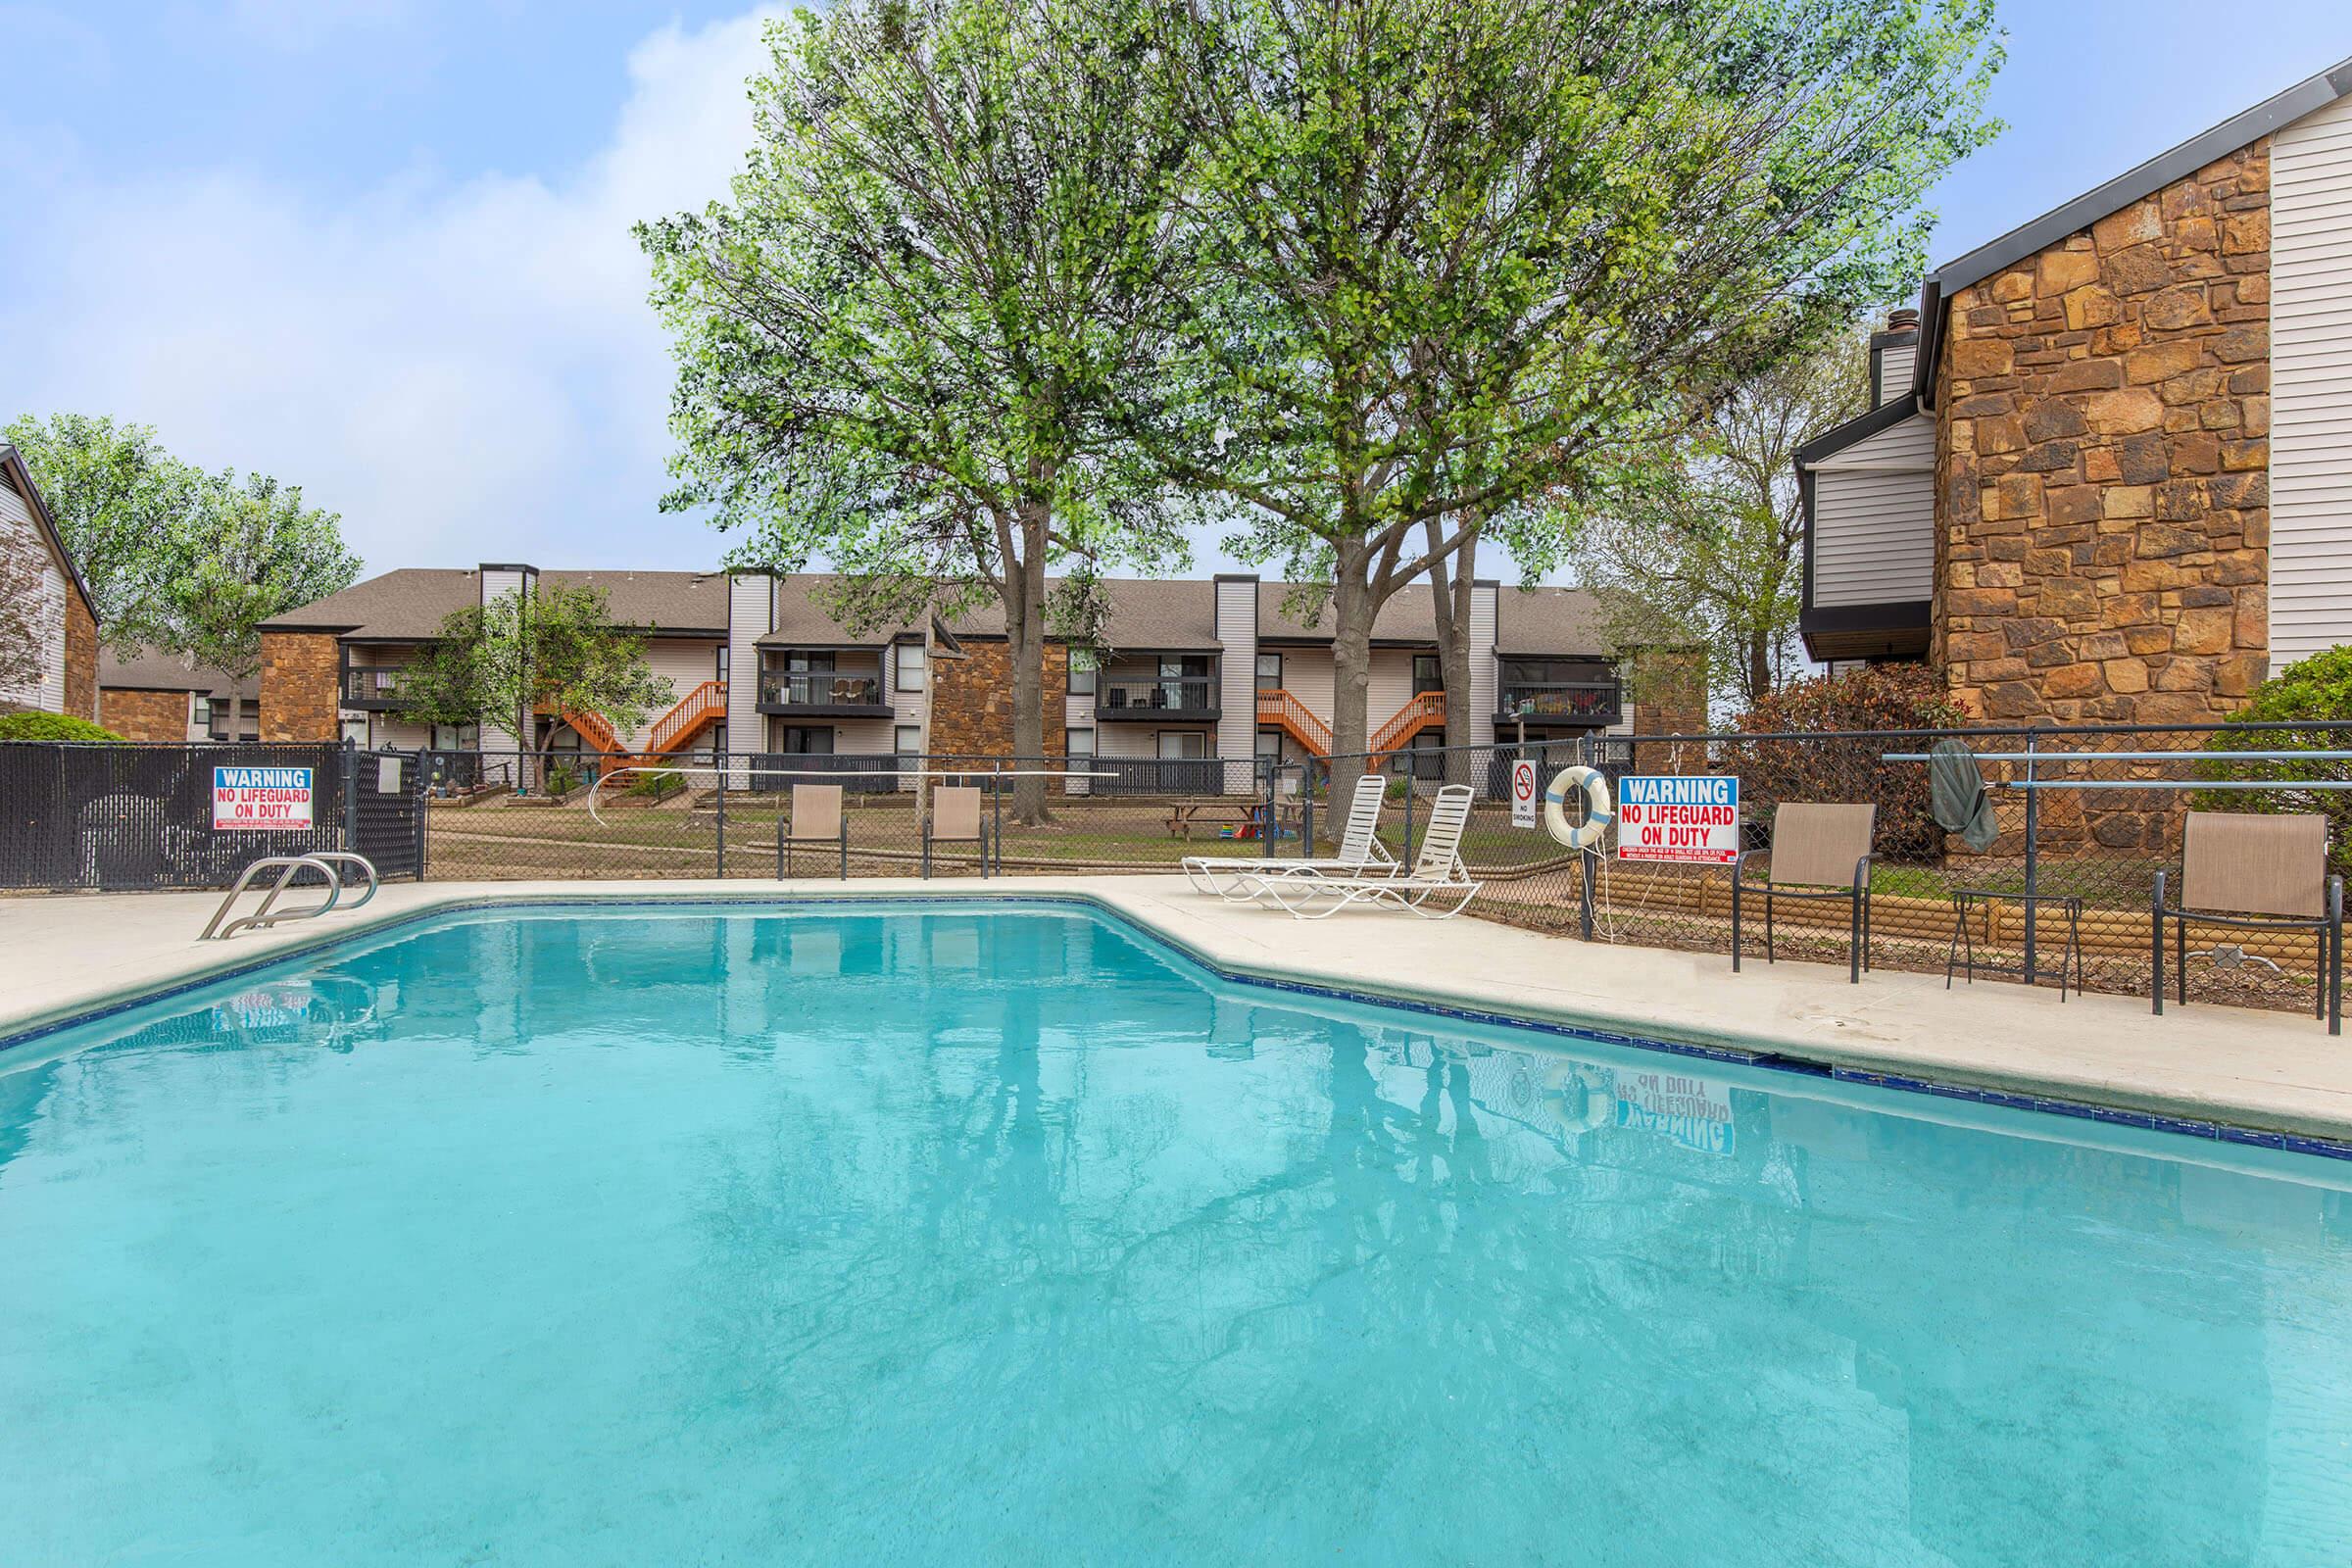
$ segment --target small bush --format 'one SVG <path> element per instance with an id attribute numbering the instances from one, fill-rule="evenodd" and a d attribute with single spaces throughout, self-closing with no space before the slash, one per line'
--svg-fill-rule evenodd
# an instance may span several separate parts
<path id="1" fill-rule="evenodd" d="M 633 774 L 625 793 L 658 802 L 677 793 L 685 787 L 684 775 L 675 770 L 664 770 Z"/>
<path id="2" fill-rule="evenodd" d="M 2245 709 L 2225 729 L 2213 732 L 2203 744 L 2206 751 L 2352 751 L 2352 733 L 2312 727 L 2328 721 L 2352 721 L 2352 646 L 2339 646 L 2300 660 L 2255 689 Z M 2291 784 L 2303 780 L 2352 781 L 2352 768 L 2339 761 L 2315 760 L 2306 762 L 2214 761 L 2199 764 L 2199 775 L 2208 779 L 2281 780 L 2281 789 L 2197 792 L 2190 801 L 2195 809 L 2267 813 L 2319 813 L 2328 819 L 2331 868 L 2352 875 L 2352 791 L 2296 789 Z"/>
<path id="3" fill-rule="evenodd" d="M 547 774 L 543 788 L 545 794 L 560 799 L 579 787 L 581 780 L 579 774 L 567 764 L 559 763 L 552 767 Z"/>
<path id="4" fill-rule="evenodd" d="M 1916 863 L 1940 858 L 1944 835 L 1933 818 L 1928 768 L 1923 765 L 1882 762 L 1884 752 L 1925 750 L 1927 739 L 1896 745 L 1884 739 L 1734 743 L 1725 748 L 1724 766 L 1741 777 L 1742 813 L 1752 832 L 1768 829 L 1773 808 L 1781 802 L 1877 803 L 1876 850 L 1885 860 Z M 1733 727 L 1749 734 L 1806 734 L 1845 731 L 1935 730 L 1966 722 L 1964 713 L 1946 698 L 1935 671 L 1922 664 L 1888 664 L 1791 683 L 1738 717 Z"/>
<path id="5" fill-rule="evenodd" d="M 23 711 L 0 715 L 0 741 L 123 743 L 125 738 L 93 722 L 73 716 L 42 711 Z"/>

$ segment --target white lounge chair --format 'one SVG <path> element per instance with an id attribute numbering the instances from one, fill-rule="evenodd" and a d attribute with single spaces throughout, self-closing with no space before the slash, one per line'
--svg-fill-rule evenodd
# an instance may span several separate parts
<path id="1" fill-rule="evenodd" d="M 1319 870 L 1338 874 L 1376 873 L 1396 867 L 1394 858 L 1376 836 L 1386 793 L 1386 779 L 1376 771 L 1368 771 L 1357 779 L 1339 852 L 1332 858 L 1266 858 L 1243 859 L 1188 856 L 1181 864 L 1196 890 L 1244 903 L 1258 896 L 1263 878 Z"/>
<path id="2" fill-rule="evenodd" d="M 1468 877 L 1458 851 L 1474 800 L 1474 790 L 1468 785 L 1447 785 L 1438 792 L 1425 835 L 1410 871 L 1352 875 L 1307 872 L 1267 878 L 1261 886 L 1264 896 L 1297 918 L 1323 918 L 1358 903 L 1401 908 L 1425 918 L 1448 918 L 1464 909 L 1483 884 Z"/>

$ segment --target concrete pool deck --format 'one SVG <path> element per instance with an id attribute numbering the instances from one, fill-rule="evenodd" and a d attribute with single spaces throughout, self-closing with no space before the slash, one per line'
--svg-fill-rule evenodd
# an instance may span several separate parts
<path id="1" fill-rule="evenodd" d="M 1881 971 L 1848 986 L 1842 965 L 1753 963 L 1735 976 L 1725 956 L 1579 942 L 1472 919 L 1437 923 L 1362 909 L 1312 923 L 1200 897 L 1178 877 L 1034 877 L 980 880 L 608 881 L 387 884 L 366 908 L 208 944 L 194 939 L 220 899 L 219 893 L 33 896 L 0 900 L 0 1039 L 81 1013 L 303 951 L 420 913 L 508 903 L 603 901 L 768 903 L 797 899 L 1071 898 L 1116 911 L 1236 977 L 1300 982 L 1362 995 L 1414 1000 L 1616 1034 L 1788 1056 L 1832 1066 L 2332 1141 L 2352 1141 L 2352 1050 L 2309 1016 L 2197 1004 L 2153 1018 L 2144 1000 L 2091 994 L 2061 1003 L 2055 991 L 1988 981 L 1945 991 L 1941 976 Z"/>

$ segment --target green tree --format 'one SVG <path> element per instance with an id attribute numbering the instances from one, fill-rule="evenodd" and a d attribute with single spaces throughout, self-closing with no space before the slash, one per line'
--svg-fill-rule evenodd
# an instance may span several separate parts
<path id="1" fill-rule="evenodd" d="M 1612 638 L 1625 643 L 1672 641 L 1707 651 L 1709 688 L 1738 710 L 1754 708 L 1804 666 L 1797 636 L 1802 585 L 1803 517 L 1794 466 L 1796 449 L 1867 411 L 1866 340 L 1851 332 L 1838 334 L 1823 350 L 1775 366 L 1720 402 L 1705 419 L 1661 447 L 1650 481 L 1630 489 L 1613 514 L 1580 531 L 1574 568 L 1580 582 L 1597 592 Z"/>
<path id="2" fill-rule="evenodd" d="M 621 737 L 634 732 L 656 707 L 669 700 L 670 685 L 649 667 L 643 636 L 612 621 L 603 590 L 584 586 L 543 586 L 537 593 L 513 592 L 451 613 L 402 673 L 399 710 L 408 720 L 425 725 L 476 724 L 510 729 L 528 750 L 536 713 L 598 714 Z"/>
<path id="3" fill-rule="evenodd" d="M 304 505 L 301 490 L 257 473 L 205 472 L 169 455 L 149 427 L 67 413 L 42 421 L 26 415 L 0 432 L 20 450 L 92 594 L 102 639 L 126 655 L 147 647 L 186 654 L 243 679 L 259 669 L 258 625 L 271 616 L 351 585 L 362 565 L 341 540 L 339 514 Z"/>
<path id="4" fill-rule="evenodd" d="M 2291 663 L 2255 689 L 2244 709 L 2204 742 L 2205 750 L 2221 752 L 2269 751 L 2291 753 L 2352 750 L 2346 732 L 2319 726 L 2352 721 L 2352 644 L 2328 649 Z M 2288 759 L 2278 761 L 2207 761 L 2199 764 L 2198 775 L 2206 779 L 2274 782 L 2278 788 L 2197 791 L 2191 801 L 2197 809 L 2279 813 L 2318 813 L 2328 818 L 2330 865 L 2337 872 L 2352 876 L 2352 791 L 2295 787 L 2315 781 L 2352 784 L 2352 766 L 2336 760 Z"/>
<path id="5" fill-rule="evenodd" d="M 1639 460 L 1728 389 L 1814 344 L 1920 271 L 1927 224 L 1917 206 L 1928 185 L 1989 133 L 1981 103 L 1998 58 L 1989 0 L 1703 0 L 1665 8 L 1640 0 L 1199 0 L 1160 12 L 1166 111 L 1191 144 L 1188 212 L 1204 267 L 1169 396 L 1131 411 L 1129 429 L 1170 477 L 1245 504 L 1253 522 L 1230 547 L 1329 584 L 1336 621 L 1335 751 L 1363 749 L 1371 626 L 1384 602 L 1458 551 L 1465 531 L 1544 494 L 1595 510 L 1639 472 Z M 1216 418 L 1189 417 L 1181 398 L 1212 396 Z"/>
<path id="6" fill-rule="evenodd" d="M 820 557 L 848 576 L 835 608 L 862 628 L 993 600 L 1002 606 L 1011 654 L 1013 751 L 1044 756 L 1044 646 L 1049 629 L 1086 641 L 1100 608 L 1087 591 L 1101 564 L 1179 559 L 1181 508 L 1152 492 L 1102 429 L 1102 410 L 1139 392 L 1186 276 L 1171 232 L 1182 139 L 1148 112 L 1152 101 L 1134 5 L 1112 0 L 849 0 L 770 28 L 773 70 L 754 84 L 760 137 L 727 204 L 639 229 L 682 364 L 672 421 L 682 445 L 671 507 L 712 507 L 720 526 L 747 530 L 733 564 L 783 571 Z M 1043 780 L 1016 786 L 1015 816 L 1043 814 Z"/>

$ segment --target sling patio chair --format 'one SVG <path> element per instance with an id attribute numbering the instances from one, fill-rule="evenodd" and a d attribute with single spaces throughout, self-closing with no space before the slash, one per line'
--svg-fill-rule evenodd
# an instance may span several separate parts
<path id="1" fill-rule="evenodd" d="M 2174 967 L 2178 1002 L 2187 1003 L 2187 930 L 2189 922 L 2239 930 L 2311 930 L 2317 935 L 2315 1017 L 2325 1018 L 2330 1034 L 2341 1033 L 2344 922 L 2343 879 L 2328 872 L 2328 824 L 2319 813 L 2278 815 L 2191 810 L 2184 825 L 2180 904 L 2167 904 L 2168 873 L 2160 870 L 2154 880 L 2151 914 L 2151 1004 L 2155 1015 L 2164 1011 L 2166 955 L 2163 923 L 2175 921 Z"/>
<path id="2" fill-rule="evenodd" d="M 983 807 L 984 792 L 979 787 L 943 785 L 932 788 L 930 810 L 923 823 L 921 873 L 927 879 L 931 873 L 933 844 L 972 844 L 978 847 L 980 873 L 985 879 L 990 873 L 990 846 Z"/>
<path id="3" fill-rule="evenodd" d="M 790 820 L 779 818 L 777 826 L 777 878 L 788 876 L 796 847 L 814 846 L 838 849 L 841 879 L 847 880 L 849 837 L 841 784 L 814 785 L 796 784 L 791 787 Z"/>
<path id="4" fill-rule="evenodd" d="M 1386 779 L 1376 771 L 1367 771 L 1357 779 L 1337 857 L 1231 858 L 1192 856 L 1180 862 L 1196 890 L 1244 903 L 1261 896 L 1265 879 L 1304 872 L 1324 871 L 1339 874 L 1376 874 L 1395 870 L 1396 861 L 1385 845 L 1378 840 L 1377 831 L 1386 794 Z"/>
<path id="5" fill-rule="evenodd" d="M 1775 808 L 1770 850 L 1741 852 L 1734 867 L 1732 951 L 1734 972 L 1741 968 L 1742 896 L 1751 885 L 1761 891 L 1765 903 L 1766 961 L 1776 962 L 1774 910 L 1777 900 L 1844 901 L 1849 906 L 1849 982 L 1858 984 L 1861 971 L 1869 966 L 1868 945 L 1871 933 L 1871 874 L 1876 805 L 1784 802 Z M 1751 884 L 1746 875 L 1747 862 L 1760 853 L 1769 858 L 1764 880 Z"/>
<path id="6" fill-rule="evenodd" d="M 1476 794 L 1470 785 L 1450 785 L 1440 789 L 1411 869 L 1392 868 L 1389 873 L 1303 871 L 1265 878 L 1260 885 L 1264 898 L 1298 918 L 1324 918 L 1357 903 L 1402 909 L 1425 918 L 1449 918 L 1464 909 L 1484 884 L 1470 878 L 1458 853 Z"/>

